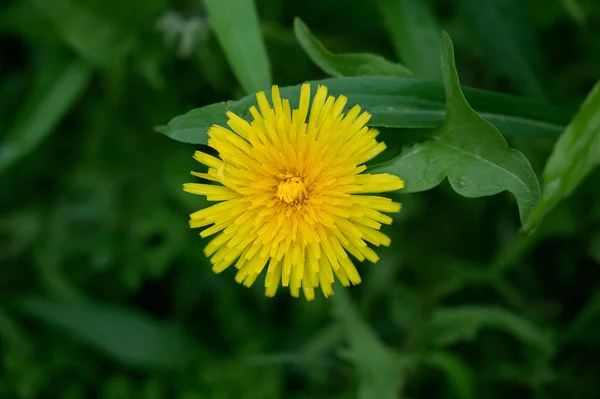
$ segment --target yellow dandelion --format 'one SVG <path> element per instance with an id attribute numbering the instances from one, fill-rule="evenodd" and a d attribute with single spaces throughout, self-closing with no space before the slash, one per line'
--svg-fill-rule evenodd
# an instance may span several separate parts
<path id="1" fill-rule="evenodd" d="M 379 231 L 382 224 L 390 224 L 392 219 L 381 212 L 399 212 L 401 205 L 387 198 L 365 194 L 395 191 L 404 187 L 401 178 L 388 174 L 365 174 L 365 163 L 379 154 L 387 147 L 375 139 L 379 131 L 366 127 L 371 115 L 355 105 L 347 114 L 342 113 L 348 98 L 327 96 L 327 87 L 320 85 L 310 106 L 310 84 L 301 86 L 299 108 L 291 110 L 289 100 L 281 98 L 278 87 L 272 86 L 272 107 L 263 91 L 256 94 L 259 110 L 253 106 L 249 109 L 254 121 L 250 123 L 231 112 L 227 112 L 229 129 L 216 125 L 210 127 L 208 145 L 218 151 L 218 158 L 199 151 L 195 151 L 194 158 L 209 169 L 206 173 L 191 172 L 195 175 L 221 184 L 184 183 L 184 190 L 220 202 L 190 215 L 191 228 L 206 227 L 199 233 L 203 238 L 219 233 L 204 249 L 212 264 L 214 272 L 220 273 L 234 263 L 237 270 L 236 281 L 250 287 L 266 267 L 266 296 L 274 296 L 280 284 L 290 289 L 292 295 L 298 297 L 301 288 L 308 301 L 314 299 L 314 289 L 320 287 L 326 297 L 333 294 L 332 284 L 336 275 L 342 285 L 358 284 L 362 281 L 348 253 L 360 261 L 377 262 L 379 258 L 367 244 L 390 246 L 390 239 Z"/>

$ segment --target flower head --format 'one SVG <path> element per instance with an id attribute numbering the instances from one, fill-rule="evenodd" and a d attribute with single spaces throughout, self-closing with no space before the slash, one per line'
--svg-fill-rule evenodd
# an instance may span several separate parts
<path id="1" fill-rule="evenodd" d="M 200 234 L 204 238 L 219 233 L 205 248 L 205 254 L 210 258 L 214 272 L 220 273 L 234 263 L 237 270 L 236 281 L 250 287 L 266 267 L 266 296 L 273 296 L 280 285 L 289 286 L 292 296 L 298 296 L 301 289 L 308 300 L 314 299 L 314 289 L 320 287 L 326 297 L 333 294 L 332 285 L 335 275 L 344 286 L 361 283 L 361 279 L 348 253 L 360 261 L 378 262 L 378 257 L 368 244 L 389 246 L 391 240 L 379 230 L 382 224 L 390 224 L 392 219 L 381 212 L 398 212 L 401 206 L 390 199 L 369 194 L 393 191 L 403 188 L 404 184 L 400 178 L 389 174 L 365 174 L 365 163 L 386 149 L 384 143 L 375 141 L 378 131 L 365 126 L 371 116 L 356 105 L 346 114 L 342 113 L 348 98 L 327 96 L 327 87 L 319 86 L 311 105 L 309 83 L 301 86 L 299 108 L 291 110 L 289 100 L 281 98 L 278 87 L 272 86 L 272 107 L 263 91 L 256 94 L 259 110 L 253 106 L 249 109 L 254 121 L 250 123 L 231 112 L 227 112 L 229 129 L 216 125 L 210 127 L 208 145 L 218 151 L 218 158 L 199 151 L 193 157 L 208 168 L 207 173 L 191 172 L 197 176 L 220 184 L 184 184 L 184 191 L 204 196 L 218 203 L 189 215 L 191 228 L 204 227 Z"/>

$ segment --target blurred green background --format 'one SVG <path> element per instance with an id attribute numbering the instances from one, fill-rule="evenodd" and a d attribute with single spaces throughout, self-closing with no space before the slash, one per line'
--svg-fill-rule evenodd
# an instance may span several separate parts
<path id="1" fill-rule="evenodd" d="M 380 263 L 359 265 L 364 284 L 309 303 L 291 298 L 284 289 L 273 299 L 264 298 L 260 281 L 251 290 L 235 283 L 232 270 L 214 276 L 201 250 L 206 243 L 188 227 L 188 214 L 206 205 L 201 198 L 184 193 L 181 187 L 194 167 L 193 146 L 174 141 L 152 130 L 190 109 L 245 95 L 224 54 L 202 0 L 4 0 L 0 14 L 0 398 L 375 398 L 600 398 L 600 174 L 595 171 L 572 196 L 551 213 L 534 236 L 520 235 L 515 201 L 509 194 L 477 199 L 460 198 L 446 183 L 427 193 L 396 196 L 405 208 L 385 232 L 393 238 L 392 248 L 378 250 Z M 530 97 L 575 111 L 600 75 L 600 3 L 596 0 L 355 0 L 255 1 L 274 82 L 282 86 L 325 77 L 304 52 L 294 36 L 293 19 L 299 16 L 328 48 L 335 52 L 370 52 L 418 66 L 412 54 L 398 55 L 398 37 L 412 37 L 415 52 L 431 52 L 418 30 L 429 23 L 447 30 L 453 40 L 462 85 Z M 540 174 L 554 141 L 513 139 L 510 144 L 524 152 Z M 418 8 L 414 14 L 398 9 L 400 2 Z M 415 30 L 397 34 L 410 23 Z M 232 10 L 245 0 L 228 3 Z"/>

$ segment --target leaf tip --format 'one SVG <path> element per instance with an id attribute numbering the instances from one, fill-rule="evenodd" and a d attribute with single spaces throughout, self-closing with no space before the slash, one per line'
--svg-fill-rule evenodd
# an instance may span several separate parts
<path id="1" fill-rule="evenodd" d="M 168 126 L 164 125 L 162 125 L 154 127 L 153 131 L 157 133 L 164 134 L 166 135 L 167 134 Z"/>

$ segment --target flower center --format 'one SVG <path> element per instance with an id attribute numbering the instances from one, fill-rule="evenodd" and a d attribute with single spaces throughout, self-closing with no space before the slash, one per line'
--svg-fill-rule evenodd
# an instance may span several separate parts
<path id="1" fill-rule="evenodd" d="M 279 183 L 277 193 L 277 197 L 282 200 L 289 204 L 296 202 L 301 202 L 306 198 L 308 193 L 304 184 L 301 178 L 297 177 L 289 177 Z"/>

